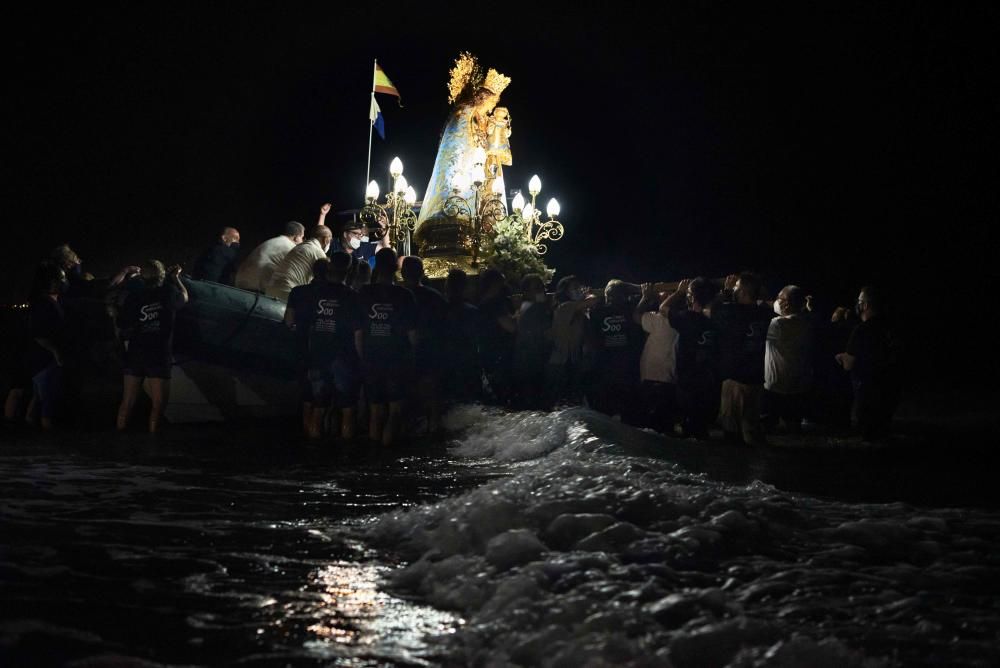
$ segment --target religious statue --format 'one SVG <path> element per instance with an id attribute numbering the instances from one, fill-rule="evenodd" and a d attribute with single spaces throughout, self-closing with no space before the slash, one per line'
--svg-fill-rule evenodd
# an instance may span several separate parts
<path id="1" fill-rule="evenodd" d="M 492 69 L 484 73 L 476 58 L 467 52 L 458 57 L 450 74 L 449 89 L 450 115 L 442 133 L 435 162 L 416 225 L 414 236 L 419 254 L 423 257 L 427 276 L 441 277 L 451 268 L 460 268 L 475 273 L 476 242 L 484 224 L 488 224 L 506 205 L 503 195 L 493 194 L 492 183 L 499 179 L 502 188 L 502 166 L 511 164 L 509 141 L 510 131 L 510 116 L 507 108 L 497 107 L 500 95 L 510 82 L 509 78 Z M 472 172 L 476 155 L 486 154 L 482 189 L 474 185 L 475 176 Z M 450 204 L 461 199 L 469 203 L 467 207 L 457 207 Z M 494 212 L 486 216 L 483 211 L 488 210 Z"/>
<path id="2" fill-rule="evenodd" d="M 502 166 L 508 166 L 512 164 L 512 158 L 509 140 L 511 133 L 511 124 L 509 112 L 506 107 L 496 107 L 488 117 L 486 130 L 487 140 L 486 178 L 485 187 L 486 192 L 493 192 L 493 183 L 499 181 L 501 192 L 506 192 L 503 180 Z"/>

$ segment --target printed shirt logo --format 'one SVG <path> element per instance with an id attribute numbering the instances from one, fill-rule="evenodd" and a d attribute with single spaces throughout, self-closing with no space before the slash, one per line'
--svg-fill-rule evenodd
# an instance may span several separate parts
<path id="1" fill-rule="evenodd" d="M 139 309 L 139 315 L 138 319 L 140 332 L 147 333 L 158 332 L 161 328 L 161 318 L 162 304 L 158 302 L 157 302 L 142 305 Z"/>
<path id="2" fill-rule="evenodd" d="M 139 309 L 140 313 L 139 322 L 147 322 L 151 320 L 158 320 L 162 306 L 159 302 L 144 305 Z"/>
<path id="3" fill-rule="evenodd" d="M 619 314 L 605 317 L 602 321 L 601 331 L 604 335 L 604 342 L 606 347 L 621 347 L 627 345 L 627 337 L 625 332 L 626 318 Z"/>
<path id="4" fill-rule="evenodd" d="M 340 307 L 338 299 L 321 299 L 318 301 L 316 315 L 325 316 L 331 316 L 335 314 L 335 310 Z"/>
<path id="5" fill-rule="evenodd" d="M 337 324 L 336 313 L 340 305 L 338 299 L 318 299 L 315 313 L 316 317 L 313 323 L 313 331 L 319 333 L 335 334 L 337 331 Z"/>
<path id="6" fill-rule="evenodd" d="M 392 328 L 391 320 L 394 309 L 393 304 L 389 303 L 373 303 L 368 314 L 370 321 L 369 333 L 373 336 L 380 336 L 385 337 L 392 336 Z"/>

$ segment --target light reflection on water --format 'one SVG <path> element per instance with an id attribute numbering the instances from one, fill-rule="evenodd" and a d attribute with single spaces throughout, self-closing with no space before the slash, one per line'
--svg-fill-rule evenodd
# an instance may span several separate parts
<path id="1" fill-rule="evenodd" d="M 419 606 L 389 595 L 380 589 L 382 577 L 388 568 L 347 562 L 338 562 L 324 567 L 310 574 L 309 589 L 318 588 L 322 595 L 314 612 L 318 621 L 306 628 L 316 636 L 315 640 L 305 641 L 304 646 L 310 653 L 320 657 L 353 656 L 380 648 L 376 653 L 415 662 L 418 653 L 425 649 L 425 637 L 451 633 L 461 620 L 453 615 L 425 606 Z"/>
<path id="2" fill-rule="evenodd" d="M 110 655 L 168 664 L 239 665 L 423 665 L 435 663 L 427 638 L 453 633 L 461 619 L 388 593 L 382 586 L 383 576 L 396 565 L 392 558 L 359 540 L 352 528 L 368 523 L 387 508 L 412 507 L 473 487 L 500 473 L 495 468 L 449 463 L 438 455 L 407 456 L 401 465 L 394 455 L 318 450 L 268 450 L 260 434 L 260 450 L 238 449 L 214 433 L 178 432 L 151 445 L 135 435 L 108 444 L 106 434 L 71 442 L 31 439 L 0 449 L 0 595 L 0 665 L 64 665 L 75 660 Z"/>
<path id="3" fill-rule="evenodd" d="M 450 454 L 440 447 L 418 456 L 292 448 L 272 434 L 187 431 L 152 442 L 130 436 L 107 443 L 105 434 L 89 442 L 30 441 L 0 448 L 0 665 L 55 665 L 110 654 L 160 663 L 223 665 L 433 665 L 441 661 L 460 663 L 464 646 L 494 658 L 506 650 L 531 659 L 560 649 L 567 665 L 583 665 L 595 656 L 631 657 L 669 646 L 672 658 L 699 655 L 706 627 L 727 642 L 753 633 L 769 639 L 754 645 L 761 661 L 772 638 L 786 640 L 806 631 L 884 657 L 903 647 L 905 655 L 981 666 L 998 655 L 987 642 L 1000 624 L 994 603 L 1000 521 L 995 511 L 855 503 L 785 495 L 770 485 L 742 480 L 775 462 L 729 450 L 671 446 L 667 459 L 662 438 L 609 425 L 541 415 L 485 416 L 480 412 L 466 416 L 480 424 Z M 499 567 L 504 558 L 494 539 L 510 530 L 531 530 L 547 541 L 548 555 L 533 564 Z M 560 515 L 577 515 L 561 535 L 552 527 Z M 704 464 L 711 474 L 672 462 L 682 457 Z M 799 644 L 787 651 L 838 655 Z M 823 472 L 812 460 L 794 474 Z M 627 626 L 634 633 L 624 645 L 619 630 Z M 399 572 L 399 555 L 416 563 Z M 393 517 L 383 514 L 389 508 L 413 510 Z M 575 531 L 585 525 L 599 540 Z M 865 472 L 866 460 L 847 473 Z"/>

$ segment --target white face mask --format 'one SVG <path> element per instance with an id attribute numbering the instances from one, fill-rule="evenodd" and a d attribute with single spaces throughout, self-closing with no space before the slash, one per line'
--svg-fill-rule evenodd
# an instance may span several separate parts
<path id="1" fill-rule="evenodd" d="M 361 244 L 361 240 L 355 237 L 353 237 L 349 240 L 349 244 L 351 248 L 355 250 L 359 248 Z"/>
<path id="2" fill-rule="evenodd" d="M 362 243 L 366 243 L 369 242 L 369 237 L 366 235 L 365 235 L 361 237 L 360 240 Z"/>
<path id="3" fill-rule="evenodd" d="M 780 304 L 779 300 L 775 300 L 773 304 L 773 309 L 775 314 L 779 316 L 783 315 Z"/>

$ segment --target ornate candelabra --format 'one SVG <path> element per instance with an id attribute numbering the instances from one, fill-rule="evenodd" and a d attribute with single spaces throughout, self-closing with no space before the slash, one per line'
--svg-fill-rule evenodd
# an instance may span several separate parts
<path id="1" fill-rule="evenodd" d="M 473 165 L 468 174 L 460 173 L 456 174 L 451 182 L 452 194 L 445 200 L 442 210 L 445 216 L 454 219 L 464 217 L 471 222 L 472 266 L 477 267 L 483 241 L 494 232 L 495 223 L 505 218 L 507 213 L 504 201 L 502 181 L 495 180 L 497 165 L 490 165 L 490 178 L 493 186 L 488 192 L 485 186 L 487 180 L 485 164 L 487 155 L 484 149 L 476 148 L 473 154 Z M 470 190 L 471 185 L 472 195 L 468 197 L 461 195 Z"/>
<path id="2" fill-rule="evenodd" d="M 417 198 L 416 192 L 403 175 L 403 164 L 399 158 L 395 157 L 390 166 L 390 174 L 393 179 L 393 190 L 386 194 L 383 203 L 378 202 L 380 192 L 378 184 L 375 180 L 370 181 L 366 190 L 366 203 L 359 212 L 359 219 L 371 231 L 383 229 L 393 248 L 402 255 L 410 254 L 411 237 L 417 218 L 413 208 Z"/>
<path id="3" fill-rule="evenodd" d="M 541 179 L 535 174 L 529 182 L 530 203 L 525 203 L 524 197 L 519 193 L 513 198 L 511 205 L 512 211 L 511 216 L 523 225 L 526 239 L 535 249 L 539 255 L 544 255 L 548 249 L 544 241 L 556 241 L 562 238 L 565 231 L 561 222 L 557 220 L 560 210 L 560 205 L 555 198 L 550 199 L 546 206 L 546 212 L 548 220 L 542 221 L 541 215 L 536 206 L 536 198 L 541 190 Z"/>

